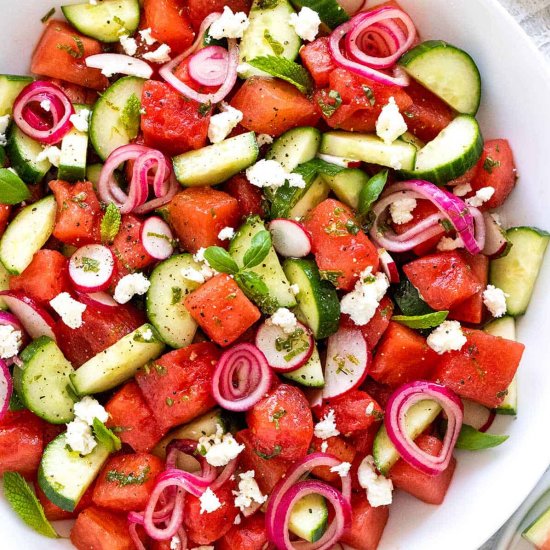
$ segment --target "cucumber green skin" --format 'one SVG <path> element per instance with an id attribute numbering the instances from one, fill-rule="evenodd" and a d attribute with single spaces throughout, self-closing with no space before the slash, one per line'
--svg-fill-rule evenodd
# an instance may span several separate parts
<path id="1" fill-rule="evenodd" d="M 84 181 L 86 178 L 86 168 L 88 141 L 88 132 L 81 132 L 73 127 L 69 133 L 64 137 L 61 143 L 61 156 L 58 171 L 58 179 L 71 182 Z M 88 106 L 75 104 L 74 107 L 77 114 Z M 76 143 L 77 149 L 70 146 Z"/>
<path id="2" fill-rule="evenodd" d="M 120 117 L 129 98 L 134 94 L 140 99 L 145 80 L 137 77 L 128 76 L 120 79 L 113 84 L 103 93 L 94 106 L 89 125 L 89 134 L 91 143 L 102 160 L 106 159 L 112 151 L 128 143 L 137 136 L 129 135 L 121 122 Z"/>
<path id="3" fill-rule="evenodd" d="M 8 226 L 0 241 L 0 260 L 10 274 L 18 275 L 30 264 L 34 255 L 48 240 L 54 228 L 57 209 L 55 198 L 50 195 L 33 204 L 27 206 L 17 214 Z M 36 215 L 41 209 L 45 209 L 44 225 L 39 228 L 40 232 L 26 233 L 22 239 L 23 227 L 30 223 L 29 216 Z"/>
<path id="4" fill-rule="evenodd" d="M 300 289 L 296 297 L 300 310 L 316 339 L 324 339 L 335 333 L 338 329 L 340 314 L 340 304 L 336 290 L 330 282 L 321 279 L 319 271 L 314 261 L 305 259 L 286 259 L 282 268 L 291 284 L 297 284 Z"/>
<path id="5" fill-rule="evenodd" d="M 537 547 L 542 547 L 544 544 L 550 537 L 550 509 L 548 509 L 535 519 L 522 533 L 522 537 Z"/>
<path id="6" fill-rule="evenodd" d="M 138 0 L 104 0 L 103 2 L 93 5 L 86 3 L 65 6 L 61 7 L 64 17 L 79 31 L 85 35 L 103 42 L 118 42 L 122 34 L 133 35 L 138 27 L 140 19 L 140 8 Z M 115 17 L 123 21 L 123 26 L 117 23 Z M 107 19 L 110 15 L 111 19 Z"/>
<path id="7" fill-rule="evenodd" d="M 449 105 L 464 114 L 475 115 L 478 111 L 481 99 L 481 76 L 478 67 L 472 58 L 467 52 L 445 42 L 440 40 L 431 40 L 422 43 L 405 53 L 397 63 L 414 77 L 414 67 L 415 61 L 417 61 L 425 56 L 437 55 L 438 50 L 444 49 L 455 53 L 460 56 L 467 62 L 471 69 L 473 77 L 477 84 L 477 87 L 471 98 L 468 107 L 464 109 L 458 109 L 456 105 Z M 418 80 L 437 96 L 437 91 L 432 89 L 423 82 Z M 446 98 L 439 96 L 442 100 L 446 101 Z"/>
<path id="8" fill-rule="evenodd" d="M 349 16 L 336 0 L 292 0 L 292 2 L 297 8 L 307 7 L 317 12 L 322 22 L 331 30 L 335 28 L 349 20 Z"/>
<path id="9" fill-rule="evenodd" d="M 494 260 L 490 264 L 490 283 L 501 289 L 508 295 L 506 299 L 507 305 L 507 314 L 513 317 L 523 315 L 527 310 L 544 257 L 546 249 L 550 240 L 550 233 L 533 227 L 522 227 L 507 229 L 506 236 L 512 246 L 508 254 L 504 257 Z"/>
<path id="10" fill-rule="evenodd" d="M 47 160 L 36 162 L 36 156 L 42 151 L 42 147 L 38 142 L 27 136 L 14 124 L 12 124 L 8 133 L 6 150 L 12 166 L 20 177 L 24 182 L 33 184 L 41 181 L 51 167 L 51 163 Z"/>
<path id="11" fill-rule="evenodd" d="M 12 113 L 14 101 L 23 89 L 35 79 L 27 76 L 11 75 L 0 75 L 0 116 L 4 116 Z"/>
<path id="12" fill-rule="evenodd" d="M 187 152 L 173 158 L 174 172 L 178 181 L 185 187 L 206 186 L 216 185 L 225 181 L 237 173 L 249 167 L 256 161 L 259 154 L 259 149 L 253 132 L 249 132 L 197 150 Z"/>
<path id="13" fill-rule="evenodd" d="M 277 189 L 272 199 L 270 214 L 272 219 L 281 218 L 290 218 L 290 212 L 305 195 L 316 179 L 315 174 L 308 179 L 304 179 L 307 185 L 303 188 L 289 186 L 288 181 L 282 186 Z"/>
<path id="14" fill-rule="evenodd" d="M 296 300 L 290 289 L 290 284 L 287 279 L 282 268 L 276 253 L 272 246 L 269 253 L 261 264 L 249 270 L 255 273 L 262 278 L 268 288 L 269 292 L 266 300 L 259 306 L 265 314 L 270 314 L 280 307 L 285 307 L 290 308 L 296 306 Z M 240 228 L 232 240 L 229 248 L 229 252 L 240 268 L 242 267 L 244 255 L 250 246 L 251 241 L 255 234 L 266 228 L 263 222 L 258 216 L 254 216 L 247 219 L 246 223 Z"/>
<path id="15" fill-rule="evenodd" d="M 54 341 L 47 337 L 43 336 L 30 343 L 21 354 L 21 358 L 24 363 L 24 367 L 15 369 L 13 375 L 14 384 L 18 394 L 27 408 L 36 415 L 53 424 L 65 424 L 74 419 L 73 407 L 75 402 L 74 393 L 70 387 L 70 376 L 74 371 L 72 365 L 66 360 Z M 44 399 L 33 397 L 37 390 L 36 386 L 39 382 L 45 396 Z"/>
<path id="16" fill-rule="evenodd" d="M 299 384 L 306 387 L 317 388 L 323 388 L 325 384 L 323 370 L 318 351 L 316 345 L 312 354 L 312 355 L 305 365 L 294 371 L 286 373 L 281 373 L 282 376 Z"/>
<path id="17" fill-rule="evenodd" d="M 463 175 L 477 163 L 482 154 L 484 141 L 481 132 L 478 131 L 475 141 L 460 156 L 449 162 L 430 170 L 400 170 L 399 173 L 403 179 L 417 179 L 429 181 L 440 186 L 444 185 L 450 181 Z"/>
<path id="18" fill-rule="evenodd" d="M 325 174 L 321 174 L 323 181 L 327 184 L 340 201 L 357 211 L 359 204 L 359 198 L 361 191 L 369 180 L 368 174 L 357 168 L 348 168 L 334 176 L 329 176 Z"/>
<path id="19" fill-rule="evenodd" d="M 264 37 L 265 30 L 269 32 L 273 39 L 277 41 L 283 46 L 284 50 L 279 56 L 292 60 L 296 58 L 302 43 L 300 38 L 289 23 L 289 19 L 294 10 L 288 0 L 275 0 L 272 6 L 264 9 L 260 6 L 264 3 L 272 3 L 265 0 L 254 0 L 249 15 L 249 26 L 245 31 L 239 47 L 239 63 L 243 64 L 248 60 L 263 56 L 272 56 L 276 54 Z M 255 76 L 269 76 L 262 71 L 249 66 L 245 71 L 240 71 L 238 75 L 246 79 Z"/>
<path id="20" fill-rule="evenodd" d="M 301 218 L 305 217 L 310 210 L 311 210 L 326 199 L 330 193 L 330 188 L 319 175 L 310 185 L 306 187 L 305 192 L 300 197 L 298 201 L 291 207 L 288 217 L 292 219 Z"/>
<path id="21" fill-rule="evenodd" d="M 173 348 L 181 348 L 191 344 L 197 329 L 197 324 L 186 309 L 183 303 L 186 296 L 201 285 L 198 283 L 185 280 L 181 275 L 181 269 L 189 267 L 199 269 L 200 267 L 193 259 L 192 255 L 187 254 L 173 256 L 162 262 L 155 268 L 150 277 L 151 284 L 146 296 L 147 315 L 151 323 L 157 330 L 163 341 Z M 176 304 L 172 304 L 172 288 L 178 288 L 181 294 L 181 301 Z"/>
<path id="22" fill-rule="evenodd" d="M 49 500 L 62 509 L 69 512 L 73 512 L 84 493 L 93 482 L 109 455 L 109 451 L 99 443 L 91 453 L 83 457 L 68 450 L 64 432 L 48 444 L 44 451 L 38 472 L 38 484 Z M 65 480 L 55 480 L 48 472 L 48 463 L 51 459 L 55 464 L 55 468 L 62 469 L 64 465 L 69 466 L 71 462 L 78 462 L 82 467 L 79 476 L 71 476 L 68 482 L 77 487 L 75 498 L 70 498 L 63 492 L 68 484 Z M 63 473 L 70 474 L 68 467 Z"/>
<path id="23" fill-rule="evenodd" d="M 287 131 L 274 141 L 266 155 L 266 160 L 274 160 L 281 164 L 287 172 L 291 172 L 296 169 L 299 165 L 315 158 L 321 141 L 321 134 L 318 129 L 311 127 L 297 127 Z"/>

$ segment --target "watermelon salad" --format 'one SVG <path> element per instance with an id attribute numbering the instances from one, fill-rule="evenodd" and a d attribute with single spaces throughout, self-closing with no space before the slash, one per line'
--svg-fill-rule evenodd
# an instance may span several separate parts
<path id="1" fill-rule="evenodd" d="M 517 173 L 509 141 L 484 135 L 475 117 L 480 104 L 482 76 L 470 54 L 442 40 L 427 40 L 399 4 L 325 0 L 92 0 L 49 11 L 32 57 L 31 76 L 0 75 L 0 467 L 5 498 L 22 521 L 46 537 L 57 537 L 56 520 L 75 519 L 69 538 L 81 550 L 232 550 L 375 550 L 383 536 L 395 491 L 403 491 L 432 506 L 443 504 L 456 464 L 455 449 L 479 451 L 505 443 L 507 435 L 488 432 L 496 415 L 518 415 L 516 374 L 525 348 L 515 337 L 515 320 L 526 312 L 550 236 L 545 230 L 525 226 L 508 228 L 497 212 L 515 188 Z"/>

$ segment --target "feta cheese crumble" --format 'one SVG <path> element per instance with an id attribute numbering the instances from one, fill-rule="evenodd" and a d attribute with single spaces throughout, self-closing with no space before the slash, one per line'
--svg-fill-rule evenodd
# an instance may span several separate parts
<path id="1" fill-rule="evenodd" d="M 170 550 L 178 550 L 181 546 L 181 541 L 179 537 L 180 536 L 175 535 L 171 538 L 170 543 Z"/>
<path id="2" fill-rule="evenodd" d="M 243 119 L 243 113 L 237 109 L 222 101 L 220 108 L 221 112 L 212 116 L 210 120 L 208 131 L 208 137 L 211 143 L 218 143 L 224 140 L 231 132 Z"/>
<path id="3" fill-rule="evenodd" d="M 61 151 L 57 146 L 47 146 L 37 155 L 36 160 L 37 162 L 41 162 L 45 160 L 49 161 L 53 166 L 58 167 L 60 163 Z"/>
<path id="4" fill-rule="evenodd" d="M 455 196 L 462 197 L 466 195 L 473 190 L 470 183 L 466 182 L 467 183 L 460 184 L 453 187 L 453 193 Z"/>
<path id="5" fill-rule="evenodd" d="M 404 198 L 393 201 L 390 206 L 390 214 L 394 223 L 399 225 L 407 223 L 413 220 L 413 216 L 412 211 L 416 208 L 417 204 L 416 199 L 412 198 Z"/>
<path id="6" fill-rule="evenodd" d="M 141 333 L 141 337 L 144 341 L 149 342 L 153 341 L 154 337 L 154 335 L 151 329 L 149 328 L 146 329 L 146 330 Z"/>
<path id="7" fill-rule="evenodd" d="M 352 320 L 356 325 L 361 326 L 366 325 L 374 315 L 381 299 L 382 299 L 389 287 L 389 281 L 385 274 L 379 272 L 372 276 L 372 269 L 369 265 L 361 274 L 355 286 L 354 290 L 345 295 L 341 301 L 341 312 L 349 315 Z"/>
<path id="8" fill-rule="evenodd" d="M 307 7 L 303 7 L 298 14 L 294 13 L 290 14 L 289 23 L 294 29 L 297 35 L 304 40 L 309 41 L 314 41 L 319 31 L 319 27 L 321 23 L 321 20 L 317 12 Z"/>
<path id="9" fill-rule="evenodd" d="M 458 351 L 466 344 L 467 340 L 462 331 L 460 323 L 457 321 L 449 321 L 447 320 L 442 323 L 435 329 L 431 332 L 427 339 L 428 346 L 440 355 L 449 351 Z"/>
<path id="10" fill-rule="evenodd" d="M 216 434 L 200 437 L 198 444 L 198 450 L 205 458 L 209 464 L 216 467 L 225 466 L 232 460 L 238 456 L 244 449 L 244 445 L 239 445 L 230 432 L 223 434 L 223 429 L 218 423 Z"/>
<path id="11" fill-rule="evenodd" d="M 193 255 L 195 261 L 200 264 L 200 273 L 204 280 L 200 281 L 197 280 L 196 282 L 204 282 L 215 276 L 218 272 L 211 267 L 205 258 L 204 255 L 206 248 L 202 247 Z M 186 270 L 182 270 L 182 273 Z M 197 271 L 196 269 L 193 271 Z"/>
<path id="12" fill-rule="evenodd" d="M 181 274 L 183 278 L 189 281 L 198 283 L 202 284 L 207 280 L 202 272 L 202 271 L 196 269 L 192 267 L 181 268 Z"/>
<path id="13" fill-rule="evenodd" d="M 340 465 L 331 467 L 330 472 L 336 473 L 341 477 L 348 477 L 351 466 L 351 463 L 347 462 L 342 462 Z"/>
<path id="14" fill-rule="evenodd" d="M 305 181 L 301 175 L 288 173 L 281 164 L 273 160 L 262 159 L 250 167 L 246 171 L 246 176 L 249 182 L 254 185 L 261 188 L 267 187 L 276 188 L 283 186 L 287 180 L 290 186 L 294 187 L 305 188 Z"/>
<path id="15" fill-rule="evenodd" d="M 13 357 L 18 354 L 20 348 L 22 343 L 22 332 L 18 330 L 14 329 L 14 327 L 10 325 L 0 325 L 0 358 L 5 359 Z"/>
<path id="16" fill-rule="evenodd" d="M 171 53 L 171 48 L 166 44 L 161 44 L 156 50 L 143 54 L 142 58 L 148 61 L 159 64 L 169 62 L 171 59 L 169 54 Z"/>
<path id="17" fill-rule="evenodd" d="M 328 443 L 327 441 L 323 441 L 321 445 L 320 449 L 322 453 L 326 453 L 328 449 Z"/>
<path id="18" fill-rule="evenodd" d="M 259 134 L 256 136 L 256 140 L 259 147 L 263 146 L 264 145 L 273 143 L 273 137 L 268 134 Z"/>
<path id="19" fill-rule="evenodd" d="M 134 56 L 136 54 L 138 47 L 136 40 L 128 35 L 122 35 L 119 37 L 119 41 L 126 55 L 130 56 Z"/>
<path id="20" fill-rule="evenodd" d="M 358 469 L 358 479 L 360 486 L 366 490 L 368 502 L 373 507 L 377 507 L 392 504 L 392 499 L 393 485 L 392 481 L 377 473 L 374 464 L 374 458 L 369 455 L 364 458 Z"/>
<path id="21" fill-rule="evenodd" d="M 219 233 L 217 238 L 223 241 L 224 240 L 230 240 L 234 237 L 235 233 L 234 229 L 231 227 L 224 227 Z"/>
<path id="22" fill-rule="evenodd" d="M 199 498 L 200 504 L 200 514 L 213 512 L 220 508 L 222 505 L 219 499 L 209 486 Z"/>
<path id="23" fill-rule="evenodd" d="M 268 321 L 271 324 L 277 326 L 281 328 L 285 334 L 291 334 L 296 329 L 297 325 L 297 321 L 296 317 L 293 312 L 288 309 L 283 307 L 284 308 L 278 308 Z"/>
<path id="24" fill-rule="evenodd" d="M 77 419 L 79 419 L 85 422 L 92 427 L 94 418 L 95 418 L 104 423 L 108 420 L 109 416 L 104 407 L 95 399 L 89 396 L 86 396 L 78 402 L 74 404 L 73 411 Z"/>
<path id="25" fill-rule="evenodd" d="M 125 276 L 119 281 L 115 289 L 114 296 L 114 300 L 120 304 L 124 304 L 130 301 L 134 295 L 142 295 L 146 293 L 150 286 L 149 280 L 141 273 L 133 273 Z"/>
<path id="26" fill-rule="evenodd" d="M 408 130 L 407 125 L 392 95 L 387 103 L 383 108 L 376 122 L 376 133 L 379 138 L 383 140 L 385 144 L 390 144 Z"/>
<path id="27" fill-rule="evenodd" d="M 249 21 L 247 15 L 243 12 L 234 13 L 228 6 L 224 6 L 222 14 L 217 20 L 213 22 L 208 31 L 208 33 L 212 38 L 217 39 L 227 38 L 238 39 L 242 38 L 245 30 L 249 27 Z"/>
<path id="28" fill-rule="evenodd" d="M 366 407 L 365 412 L 366 415 L 369 416 L 373 414 L 375 407 L 374 402 L 370 402 L 368 406 Z"/>
<path id="29" fill-rule="evenodd" d="M 326 415 L 315 425 L 314 429 L 314 433 L 315 437 L 319 438 L 324 440 L 333 437 L 338 436 L 340 433 L 336 426 L 335 413 L 333 409 L 330 409 Z"/>
<path id="30" fill-rule="evenodd" d="M 236 497 L 234 501 L 235 506 L 239 508 L 243 512 L 255 502 L 259 504 L 263 504 L 267 500 L 267 496 L 262 494 L 254 477 L 255 473 L 254 470 L 250 470 L 239 475 L 240 479 L 237 491 L 233 491 L 233 495 Z"/>
<path id="31" fill-rule="evenodd" d="M 149 46 L 154 44 L 158 41 L 150 34 L 152 33 L 152 29 L 150 28 L 146 28 L 139 31 L 139 34 L 144 42 Z"/>
<path id="32" fill-rule="evenodd" d="M 234 524 L 235 525 L 240 525 L 242 521 L 240 514 L 239 514 L 235 517 Z"/>
<path id="33" fill-rule="evenodd" d="M 291 286 L 290 284 L 290 289 L 294 296 L 299 295 L 300 289 L 298 285 L 298 284 L 292 284 Z"/>
<path id="34" fill-rule="evenodd" d="M 40 106 L 44 111 L 49 112 L 51 111 L 51 101 L 47 99 L 45 99 L 40 102 Z"/>
<path id="35" fill-rule="evenodd" d="M 89 126 L 89 119 L 91 111 L 87 109 L 83 109 L 76 113 L 71 115 L 69 120 L 73 125 L 75 129 L 81 132 L 88 132 Z"/>
<path id="36" fill-rule="evenodd" d="M 90 425 L 81 419 L 77 418 L 68 424 L 67 423 L 66 442 L 73 451 L 78 452 L 82 455 L 87 455 L 91 453 L 97 445 L 97 442 L 94 437 Z"/>
<path id="37" fill-rule="evenodd" d="M 502 317 L 507 311 L 506 298 L 507 294 L 503 292 L 503 290 L 492 285 L 488 285 L 486 289 L 483 293 L 483 301 L 493 317 L 496 318 Z"/>
<path id="38" fill-rule="evenodd" d="M 68 292 L 63 292 L 59 294 L 49 302 L 51 306 L 60 316 L 63 322 L 70 328 L 75 329 L 81 327 L 83 322 L 82 315 L 86 309 L 86 305 L 79 302 L 73 299 Z"/>
<path id="39" fill-rule="evenodd" d="M 488 186 L 489 187 L 484 187 L 478 190 L 474 196 L 469 198 L 464 201 L 468 206 L 475 207 L 479 207 L 485 203 L 485 202 L 489 201 L 495 192 L 495 188 Z"/>
<path id="40" fill-rule="evenodd" d="M 460 237 L 456 237 L 455 239 L 449 237 L 443 236 L 440 240 L 437 245 L 437 250 L 442 251 L 450 251 L 455 250 L 459 248 L 464 248 L 464 243 Z"/>
<path id="41" fill-rule="evenodd" d="M 4 146 L 8 144 L 7 143 L 6 131 L 9 125 L 10 119 L 10 115 L 3 115 L 5 116 L 0 116 L 0 146 Z"/>

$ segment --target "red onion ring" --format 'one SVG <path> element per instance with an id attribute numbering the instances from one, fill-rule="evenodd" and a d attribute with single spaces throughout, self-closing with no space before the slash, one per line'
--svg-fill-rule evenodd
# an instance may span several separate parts
<path id="1" fill-rule="evenodd" d="M 0 359 L 0 421 L 4 417 L 9 408 L 10 401 L 13 391 L 13 384 L 11 376 L 6 362 Z"/>
<path id="2" fill-rule="evenodd" d="M 58 143 L 73 128 L 69 118 L 75 112 L 71 102 L 65 93 L 53 83 L 44 81 L 35 81 L 24 88 L 17 97 L 14 103 L 13 114 L 14 121 L 21 131 L 30 137 L 44 144 L 51 145 Z M 40 103 L 44 101 L 50 101 L 50 113 L 52 117 L 52 123 L 48 124 L 29 108 L 34 103 Z"/>
<path id="3" fill-rule="evenodd" d="M 452 457 L 452 453 L 461 430 L 463 418 L 463 404 L 459 397 L 449 389 L 442 385 L 436 383 L 424 381 L 417 381 L 400 386 L 389 398 L 384 419 L 387 434 L 403 460 L 421 472 L 434 476 L 439 474 L 447 468 Z M 447 429 L 440 454 L 435 457 L 420 449 L 409 436 L 406 429 L 406 414 L 410 407 L 420 401 L 429 399 L 433 400 L 440 404 L 447 417 Z"/>
<path id="4" fill-rule="evenodd" d="M 407 86 L 410 80 L 407 74 L 395 64 L 399 57 L 409 49 L 416 37 L 416 29 L 410 17 L 400 9 L 386 6 L 369 12 L 358 14 L 335 29 L 329 37 L 329 48 L 333 59 L 340 66 L 352 72 L 380 83 L 388 85 Z M 363 50 L 370 46 L 380 55 L 376 56 L 366 54 Z M 401 21 L 407 29 L 406 36 L 395 22 L 396 19 Z M 377 69 L 387 69 L 394 67 L 392 76 Z M 340 42 L 345 36 L 345 42 L 344 53 Z"/>
<path id="5" fill-rule="evenodd" d="M 227 410 L 243 412 L 251 409 L 263 396 L 269 390 L 273 375 L 264 355 L 256 346 L 248 343 L 242 343 L 231 348 L 223 353 L 216 366 L 212 381 L 212 391 L 214 398 L 220 406 Z"/>
<path id="6" fill-rule="evenodd" d="M 189 59 L 189 63 L 188 68 L 190 77 L 198 83 L 205 86 L 221 86 L 225 80 L 229 56 L 228 51 L 220 46 L 208 46 L 191 55 Z"/>
<path id="7" fill-rule="evenodd" d="M 341 537 L 346 527 L 351 524 L 352 514 L 350 503 L 343 495 L 332 486 L 318 480 L 308 480 L 298 482 L 289 489 L 282 498 L 278 506 L 279 516 L 275 523 L 270 539 L 279 550 L 325 550 L 331 548 Z M 322 537 L 314 543 L 299 542 L 293 543 L 290 539 L 288 527 L 293 506 L 302 498 L 311 494 L 319 494 L 326 498 L 333 506 L 335 513 L 334 518 Z"/>

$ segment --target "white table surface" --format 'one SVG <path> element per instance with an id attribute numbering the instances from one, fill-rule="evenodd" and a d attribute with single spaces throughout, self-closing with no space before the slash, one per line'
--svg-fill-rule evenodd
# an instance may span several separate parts
<path id="1" fill-rule="evenodd" d="M 516 19 L 550 62 L 550 0 L 499 0 Z M 507 526 L 509 531 L 515 524 L 521 520 L 521 516 L 527 512 L 524 508 L 502 527 L 500 531 L 493 536 L 480 550 L 497 550 L 500 541 L 504 538 L 508 539 Z M 531 501 L 545 489 L 550 487 L 550 477 L 547 473 L 539 485 L 527 501 Z M 507 544 L 507 550 L 519 550 L 520 543 L 514 541 L 508 546 Z"/>

